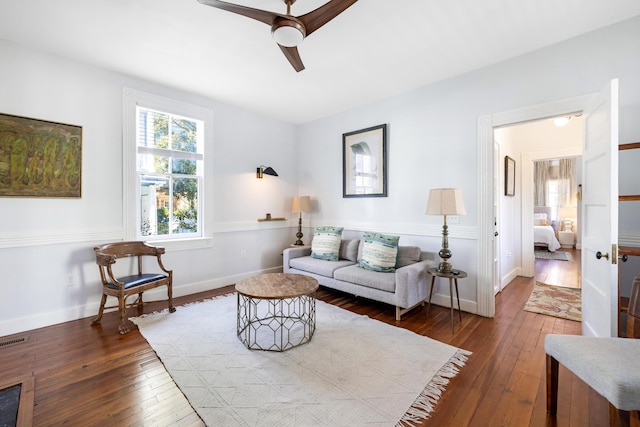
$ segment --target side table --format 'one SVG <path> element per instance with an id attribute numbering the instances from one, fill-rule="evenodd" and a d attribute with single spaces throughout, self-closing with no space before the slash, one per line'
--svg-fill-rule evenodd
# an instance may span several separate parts
<path id="1" fill-rule="evenodd" d="M 429 268 L 427 271 L 432 277 L 429 295 L 429 299 L 427 309 L 427 317 L 429 312 L 433 289 L 436 277 L 449 278 L 450 295 L 451 319 L 452 333 L 454 333 L 454 312 L 453 295 L 452 288 L 455 283 L 455 288 L 460 322 L 462 322 L 458 288 L 458 278 L 463 278 L 467 277 L 467 273 L 461 270 L 454 269 L 449 272 L 442 272 L 435 268 Z"/>

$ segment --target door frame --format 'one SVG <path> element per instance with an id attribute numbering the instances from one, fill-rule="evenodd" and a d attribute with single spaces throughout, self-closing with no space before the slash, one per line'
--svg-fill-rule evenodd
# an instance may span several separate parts
<path id="1" fill-rule="evenodd" d="M 479 116 L 477 122 L 478 172 L 478 189 L 477 194 L 478 216 L 478 247 L 477 314 L 488 317 L 495 317 L 495 300 L 494 289 L 496 282 L 501 279 L 495 275 L 493 262 L 494 220 L 493 214 L 494 204 L 494 193 L 493 188 L 497 173 L 498 165 L 494 165 L 494 128 L 548 118 L 561 115 L 575 114 L 585 109 L 593 93 L 581 96 L 531 106 L 509 111 Z"/>

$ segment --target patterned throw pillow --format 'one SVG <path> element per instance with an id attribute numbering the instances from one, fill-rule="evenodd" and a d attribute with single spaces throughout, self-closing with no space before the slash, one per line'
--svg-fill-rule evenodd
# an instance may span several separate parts
<path id="1" fill-rule="evenodd" d="M 342 233 L 343 227 L 322 226 L 316 228 L 314 234 L 312 242 L 312 249 L 311 256 L 314 258 L 331 261 L 338 261 Z"/>
<path id="2" fill-rule="evenodd" d="M 379 272 L 394 272 L 395 268 L 398 246 L 399 236 L 393 236 L 370 232 L 365 232 L 363 236 L 363 249 L 362 256 L 358 263 L 359 266 L 366 269 Z"/>

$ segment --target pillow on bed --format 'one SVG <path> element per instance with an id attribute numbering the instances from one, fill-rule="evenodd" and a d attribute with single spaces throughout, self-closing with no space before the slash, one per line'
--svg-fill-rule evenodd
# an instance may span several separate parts
<path id="1" fill-rule="evenodd" d="M 547 214 L 545 213 L 534 213 L 533 219 L 534 225 L 539 226 L 541 226 L 548 225 L 547 218 Z"/>

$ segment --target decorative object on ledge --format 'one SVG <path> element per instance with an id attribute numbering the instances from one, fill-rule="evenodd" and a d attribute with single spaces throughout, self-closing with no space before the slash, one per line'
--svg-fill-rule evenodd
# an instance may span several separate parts
<path id="1" fill-rule="evenodd" d="M 256 178 L 261 179 L 262 179 L 264 174 L 270 175 L 273 176 L 278 176 L 277 172 L 271 167 L 270 167 L 262 165 L 257 168 L 256 177 Z"/>
<path id="2" fill-rule="evenodd" d="M 443 215 L 444 219 L 442 245 L 439 255 L 442 260 L 438 267 L 437 271 L 443 273 L 447 273 L 452 271 L 452 265 L 447 261 L 451 258 L 452 254 L 448 247 L 448 236 L 447 215 L 465 215 L 466 213 L 462 196 L 461 190 L 456 188 L 441 188 L 439 189 L 431 189 L 430 191 L 426 213 L 428 215 Z"/>
<path id="3" fill-rule="evenodd" d="M 509 156 L 505 156 L 505 196 L 515 196 L 515 160 Z"/>
<path id="4" fill-rule="evenodd" d="M 291 213 L 299 213 L 298 230 L 296 234 L 297 239 L 294 245 L 299 246 L 303 246 L 304 244 L 302 240 L 303 235 L 302 230 L 302 212 L 309 212 L 312 210 L 312 206 L 311 201 L 309 196 L 297 196 L 293 198 L 292 202 Z"/>
<path id="5" fill-rule="evenodd" d="M 24 117 L 0 114 L 0 148 L 0 153 L 6 153 L 4 162 L 0 157 L 0 197 L 8 196 L 27 197 L 58 197 L 81 198 L 82 127 L 78 126 L 46 121 Z"/>
<path id="6" fill-rule="evenodd" d="M 343 197 L 387 197 L 387 163 L 386 124 L 343 134 Z"/>

